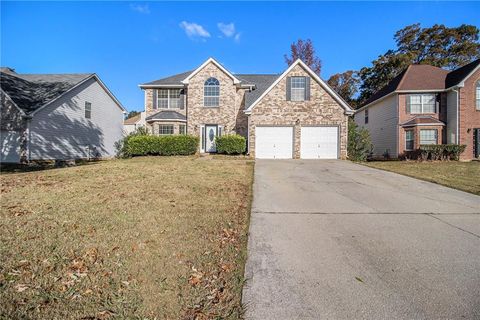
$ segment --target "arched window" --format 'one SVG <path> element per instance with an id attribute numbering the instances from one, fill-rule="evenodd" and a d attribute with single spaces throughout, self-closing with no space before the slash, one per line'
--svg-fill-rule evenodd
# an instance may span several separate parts
<path id="1" fill-rule="evenodd" d="M 480 110 L 480 80 L 478 80 L 476 86 L 476 109 L 479 110 Z"/>
<path id="2" fill-rule="evenodd" d="M 204 106 L 207 107 L 218 107 L 219 105 L 220 87 L 219 81 L 215 78 L 211 77 L 206 80 L 204 84 Z"/>

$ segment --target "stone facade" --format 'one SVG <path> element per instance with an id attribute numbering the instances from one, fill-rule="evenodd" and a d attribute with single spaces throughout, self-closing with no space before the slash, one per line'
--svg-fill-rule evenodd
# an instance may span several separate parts
<path id="1" fill-rule="evenodd" d="M 300 135 L 302 126 L 329 125 L 339 126 L 340 138 L 340 157 L 344 160 L 347 156 L 347 140 L 348 118 L 342 106 L 318 83 L 312 77 L 310 83 L 310 100 L 306 101 L 286 101 L 286 87 L 287 77 L 292 76 L 310 76 L 306 70 L 300 65 L 296 65 L 257 105 L 253 107 L 250 117 L 249 124 L 249 151 L 251 156 L 255 156 L 255 130 L 256 126 L 267 126 L 271 125 L 282 126 L 294 126 L 294 158 L 300 158 Z"/>
<path id="2" fill-rule="evenodd" d="M 473 135 L 474 129 L 480 129 L 480 111 L 476 109 L 476 85 L 477 81 L 480 81 L 480 68 L 473 75 L 466 79 L 464 87 L 459 89 L 460 98 L 459 111 L 459 144 L 466 144 L 466 148 L 459 159 L 464 160 L 472 160 L 474 156 L 473 142 L 474 144 Z"/>
<path id="3" fill-rule="evenodd" d="M 246 136 L 247 118 L 243 111 L 244 107 L 244 98 L 245 90 L 238 87 L 233 83 L 233 79 L 212 62 L 210 62 L 189 80 L 187 99 L 187 112 L 188 134 L 200 135 L 200 126 L 206 124 L 215 124 L 222 126 L 225 134 L 237 133 Z M 204 107 L 204 82 L 211 77 L 216 78 L 220 84 L 220 99 L 218 107 Z"/>

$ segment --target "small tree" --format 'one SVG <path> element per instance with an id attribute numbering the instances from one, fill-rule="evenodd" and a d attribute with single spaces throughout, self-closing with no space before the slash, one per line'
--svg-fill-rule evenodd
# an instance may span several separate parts
<path id="1" fill-rule="evenodd" d="M 372 146 L 370 135 L 367 129 L 358 127 L 355 122 L 351 119 L 349 119 L 348 134 L 348 158 L 353 161 L 366 161 L 373 149 L 373 144 Z"/>
<path id="2" fill-rule="evenodd" d="M 307 39 L 306 41 L 299 39 L 298 41 L 291 44 L 291 51 L 290 56 L 284 55 L 285 62 L 290 66 L 292 64 L 298 59 L 300 59 L 312 69 L 316 74 L 320 75 L 321 69 L 322 64 L 320 59 L 316 56 L 315 49 L 311 40 Z"/>

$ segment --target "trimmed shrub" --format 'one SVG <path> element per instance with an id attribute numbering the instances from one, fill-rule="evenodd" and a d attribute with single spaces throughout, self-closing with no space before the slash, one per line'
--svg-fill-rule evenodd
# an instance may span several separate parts
<path id="1" fill-rule="evenodd" d="M 143 135 L 138 135 L 134 136 L 131 136 L 124 139 L 124 152 L 126 156 L 134 156 L 157 155 L 165 156 L 182 155 L 188 155 L 195 154 L 197 150 L 199 141 L 197 137 L 185 135 L 169 135 L 165 136 Z"/>
<path id="2" fill-rule="evenodd" d="M 424 161 L 429 160 L 459 160 L 459 156 L 465 149 L 467 145 L 447 144 L 442 145 L 436 144 L 432 145 L 421 145 L 419 149 L 419 159 Z"/>
<path id="3" fill-rule="evenodd" d="M 245 153 L 246 149 L 246 140 L 244 137 L 237 134 L 233 134 L 229 135 L 225 135 L 216 137 L 216 147 L 218 153 L 231 154 L 241 154 Z"/>
<path id="4" fill-rule="evenodd" d="M 348 158 L 353 161 L 366 161 L 369 156 L 371 155 L 373 148 L 368 130 L 364 128 L 359 128 L 353 120 L 349 118 L 348 131 Z"/>

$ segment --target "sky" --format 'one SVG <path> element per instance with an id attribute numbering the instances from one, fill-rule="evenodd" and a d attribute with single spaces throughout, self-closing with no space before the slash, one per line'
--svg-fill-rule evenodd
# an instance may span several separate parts
<path id="1" fill-rule="evenodd" d="M 14 68 L 19 73 L 96 73 L 128 110 L 143 110 L 144 99 L 140 84 L 197 68 L 209 57 L 213 57 L 233 73 L 281 73 L 286 69 L 284 54 L 289 53 L 290 44 L 298 39 L 311 39 L 323 64 L 321 76 L 326 80 L 333 74 L 349 70 L 358 70 L 389 49 L 395 48 L 393 36 L 396 31 L 410 24 L 419 23 L 425 28 L 439 23 L 452 27 L 464 24 L 472 24 L 480 27 L 480 2 L 190 2 L 94 2 L 18 2 L 0 1 L 1 16 L 0 65 Z"/>

